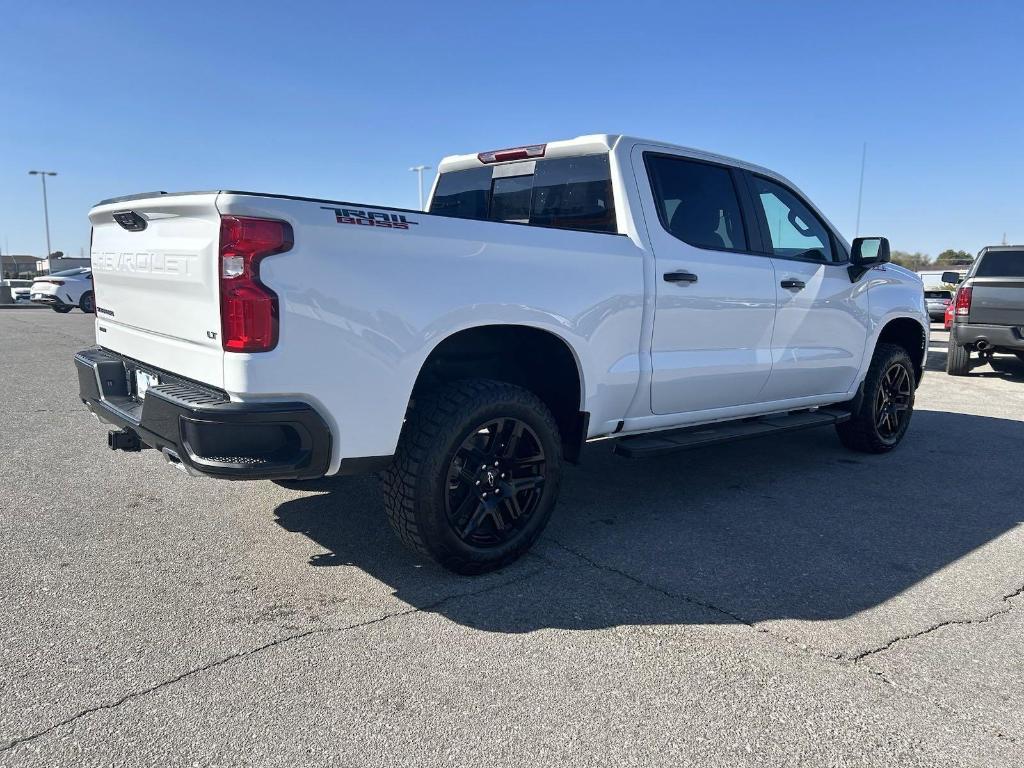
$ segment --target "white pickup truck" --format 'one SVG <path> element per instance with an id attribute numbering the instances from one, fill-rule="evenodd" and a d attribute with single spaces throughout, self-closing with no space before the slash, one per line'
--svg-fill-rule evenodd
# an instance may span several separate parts
<path id="1" fill-rule="evenodd" d="M 458 573 L 478 573 L 509 563 L 533 545 L 553 512 L 564 461 L 576 462 L 586 441 L 614 437 L 617 454 L 639 456 L 811 426 L 834 424 L 843 443 L 856 451 L 888 452 L 907 430 L 927 350 L 929 321 L 919 278 L 890 262 L 885 238 L 860 238 L 850 245 L 792 183 L 765 168 L 692 149 L 618 135 L 588 135 L 576 139 L 445 158 L 425 212 L 344 202 L 235 191 L 137 195 L 104 201 L 91 210 L 97 346 L 76 354 L 81 399 L 99 418 L 118 427 L 107 436 L 111 448 L 133 451 L 151 446 L 187 472 L 230 479 L 301 480 L 339 474 L 382 471 L 386 512 L 402 541 Z"/>

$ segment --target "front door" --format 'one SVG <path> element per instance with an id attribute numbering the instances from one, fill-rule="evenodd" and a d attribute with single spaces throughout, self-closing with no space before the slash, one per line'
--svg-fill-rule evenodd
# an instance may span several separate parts
<path id="1" fill-rule="evenodd" d="M 649 179 L 650 185 L 640 184 L 647 226 L 656 261 L 656 298 L 652 348 L 651 408 L 656 415 L 702 411 L 761 402 L 762 393 L 771 372 L 771 342 L 776 310 L 776 277 L 771 258 L 751 251 L 750 225 L 757 225 L 744 219 L 738 193 L 742 179 L 738 171 L 719 164 L 638 148 L 633 160 L 639 179 Z"/>
<path id="2" fill-rule="evenodd" d="M 764 400 L 773 401 L 847 392 L 852 386 L 861 366 L 869 324 L 866 283 L 853 283 L 848 272 L 846 254 L 822 220 L 796 192 L 766 177 L 748 173 L 751 194 L 765 243 L 770 249 L 777 279 L 777 308 L 772 345 L 772 372 L 763 394 Z"/>

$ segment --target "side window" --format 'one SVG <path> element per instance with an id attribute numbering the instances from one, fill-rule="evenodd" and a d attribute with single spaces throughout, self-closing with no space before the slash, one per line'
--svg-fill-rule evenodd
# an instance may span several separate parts
<path id="1" fill-rule="evenodd" d="M 755 204 L 760 206 L 767 226 L 772 254 L 776 256 L 830 262 L 837 260 L 832 245 L 832 240 L 826 227 L 814 213 L 794 194 L 786 188 L 763 177 L 751 175 Z"/>
<path id="2" fill-rule="evenodd" d="M 713 249 L 746 251 L 748 247 L 738 198 L 730 170 L 724 167 L 678 157 L 647 154 L 645 159 L 660 220 L 664 228 L 675 237 L 693 246 Z"/>

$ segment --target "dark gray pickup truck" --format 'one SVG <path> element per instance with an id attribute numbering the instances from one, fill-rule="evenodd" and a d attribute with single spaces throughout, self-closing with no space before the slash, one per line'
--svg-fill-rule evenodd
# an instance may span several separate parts
<path id="1" fill-rule="evenodd" d="M 974 365 L 992 361 L 993 353 L 1011 353 L 1024 361 L 1024 246 L 991 246 L 983 249 L 964 278 L 955 295 L 953 319 L 950 331 L 946 369 L 950 375 L 966 375 Z M 961 281 L 957 272 L 944 272 L 943 282 L 955 283 Z M 977 361 L 972 361 L 971 352 L 979 355 Z"/>

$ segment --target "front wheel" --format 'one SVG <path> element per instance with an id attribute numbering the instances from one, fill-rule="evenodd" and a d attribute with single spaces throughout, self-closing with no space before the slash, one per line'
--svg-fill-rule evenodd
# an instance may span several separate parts
<path id="1" fill-rule="evenodd" d="M 858 407 L 852 414 L 851 419 L 836 426 L 840 440 L 848 448 L 865 453 L 885 453 L 897 446 L 905 434 L 912 417 L 916 385 L 916 379 L 912 363 L 905 349 L 891 344 L 879 344 L 875 351 L 864 385 L 864 391 Z"/>
<path id="2" fill-rule="evenodd" d="M 91 314 L 95 313 L 95 303 L 94 294 L 91 290 L 82 295 L 79 303 L 79 307 L 83 313 L 87 313 Z"/>
<path id="3" fill-rule="evenodd" d="M 70 305 L 55 305 L 51 308 L 56 312 L 61 314 L 65 314 L 69 312 L 74 308 Z"/>
<path id="4" fill-rule="evenodd" d="M 404 544 L 460 574 L 477 574 L 501 568 L 524 554 L 541 534 L 552 513 L 560 483 L 562 455 L 558 428 L 547 406 L 530 391 L 498 381 L 478 379 L 453 382 L 418 398 L 404 427 L 394 461 L 384 475 L 385 507 L 392 525 Z"/>

